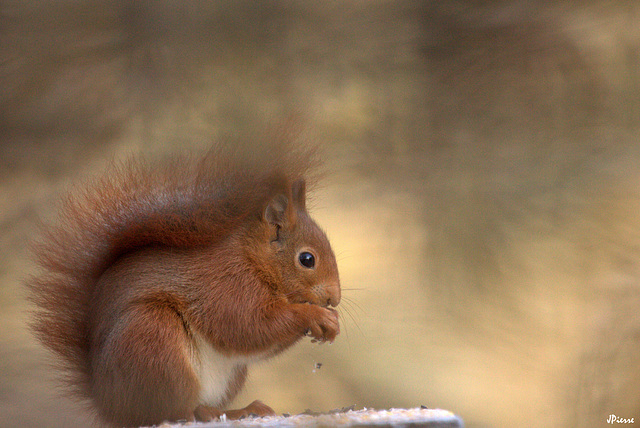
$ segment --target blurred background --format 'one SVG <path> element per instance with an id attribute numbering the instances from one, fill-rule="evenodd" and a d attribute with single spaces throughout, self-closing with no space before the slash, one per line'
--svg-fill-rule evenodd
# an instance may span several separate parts
<path id="1" fill-rule="evenodd" d="M 39 220 L 50 218 L 59 196 L 69 185 L 100 170 L 109 161 L 134 154 L 202 150 L 216 141 L 243 141 L 260 135 L 293 114 L 299 117 L 306 139 L 321 144 L 328 171 L 311 204 L 316 220 L 326 229 L 338 257 L 345 299 L 341 305 L 342 334 L 332 346 L 302 343 L 272 361 L 254 366 L 248 386 L 234 404 L 240 407 L 259 397 L 280 412 L 321 411 L 351 405 L 380 408 L 424 406 L 446 408 L 462 416 L 469 427 L 538 426 L 603 426 L 609 414 L 640 420 L 640 8 L 636 0 L 404 1 L 250 1 L 48 0 L 34 1 L 0 0 L 0 426 L 85 426 L 91 422 L 82 406 L 58 396 L 45 353 L 26 331 L 27 306 L 21 281 L 34 270 L 26 249 Z"/>

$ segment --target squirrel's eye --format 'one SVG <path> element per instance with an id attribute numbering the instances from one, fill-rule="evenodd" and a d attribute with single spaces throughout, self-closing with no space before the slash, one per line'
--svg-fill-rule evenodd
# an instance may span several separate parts
<path id="1" fill-rule="evenodd" d="M 315 265 L 315 257 L 312 253 L 308 252 L 304 252 L 300 253 L 298 257 L 300 264 L 305 267 L 310 269 L 314 267 Z"/>

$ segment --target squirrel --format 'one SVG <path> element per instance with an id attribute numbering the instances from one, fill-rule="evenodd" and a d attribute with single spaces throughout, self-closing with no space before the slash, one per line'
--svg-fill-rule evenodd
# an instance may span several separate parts
<path id="1" fill-rule="evenodd" d="M 227 149 L 214 149 L 201 156 L 180 156 L 157 162 L 137 158 L 119 163 L 113 162 L 104 175 L 73 191 L 62 202 L 57 220 L 44 228 L 42 238 L 34 244 L 34 257 L 41 270 L 26 282 L 35 308 L 31 326 L 39 340 L 57 356 L 69 391 L 89 403 L 97 417 L 114 426 L 154 425 L 167 421 L 207 421 L 226 415 L 228 419 L 276 414 L 270 407 L 257 400 L 240 410 L 223 410 L 244 386 L 248 364 L 274 356 L 308 335 L 316 342 L 333 342 L 339 332 L 338 306 L 341 294 L 337 265 L 330 242 L 306 210 L 306 174 L 314 167 L 313 156 L 303 151 L 270 148 L 243 153 Z"/>

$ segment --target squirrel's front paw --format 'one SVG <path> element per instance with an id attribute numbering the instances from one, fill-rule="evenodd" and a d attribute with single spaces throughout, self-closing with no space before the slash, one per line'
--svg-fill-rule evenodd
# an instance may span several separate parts
<path id="1" fill-rule="evenodd" d="M 327 341 L 331 343 L 334 341 L 339 332 L 339 324 L 338 313 L 335 309 L 329 308 L 325 308 L 313 305 L 309 305 L 313 310 L 313 317 L 310 318 L 307 331 L 307 335 L 315 338 L 311 341 L 323 343 Z"/>

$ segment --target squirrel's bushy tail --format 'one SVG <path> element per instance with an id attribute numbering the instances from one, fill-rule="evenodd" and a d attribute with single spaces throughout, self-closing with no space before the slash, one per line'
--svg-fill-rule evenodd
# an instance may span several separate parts
<path id="1" fill-rule="evenodd" d="M 40 272 L 27 281 L 30 299 L 35 305 L 32 328 L 42 343 L 60 357 L 66 385 L 82 398 L 88 396 L 91 373 L 90 352 L 89 311 L 94 285 L 102 274 L 118 257 L 146 246 L 190 247 L 207 245 L 226 235 L 249 216 L 258 215 L 270 198 L 279 192 L 286 192 L 290 183 L 308 173 L 314 162 L 313 150 L 294 150 L 289 143 L 276 147 L 255 146 L 249 149 L 217 148 L 200 157 L 175 157 L 167 161 L 132 160 L 122 163 L 113 163 L 106 173 L 83 188 L 78 188 L 63 200 L 57 220 L 43 228 L 42 236 L 32 247 Z"/>

